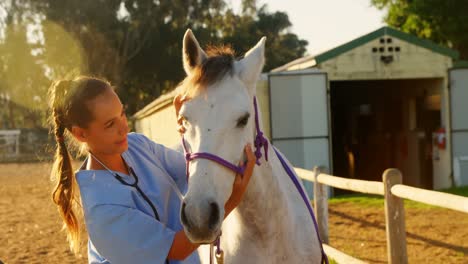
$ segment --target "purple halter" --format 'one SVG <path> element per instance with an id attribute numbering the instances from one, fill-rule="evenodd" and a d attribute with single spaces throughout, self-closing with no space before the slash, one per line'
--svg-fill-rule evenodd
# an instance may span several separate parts
<path id="1" fill-rule="evenodd" d="M 184 137 L 182 134 L 182 143 L 184 150 L 186 162 L 186 171 L 187 179 L 189 176 L 189 165 L 190 161 L 200 158 L 205 159 L 211 160 L 233 171 L 238 174 L 243 174 L 245 169 L 245 165 L 238 166 L 216 155 L 206 152 L 202 152 L 190 153 L 187 148 Z M 256 165 L 260 165 L 260 160 L 262 156 L 261 149 L 263 146 L 265 154 L 265 158 L 268 162 L 268 143 L 267 139 L 263 136 L 263 132 L 260 130 L 258 116 L 258 111 L 256 99 L 255 95 L 253 100 L 255 113 L 256 136 L 254 141 L 256 161 Z"/>
<path id="2" fill-rule="evenodd" d="M 243 174 L 246 166 L 237 166 L 230 162 L 214 154 L 204 152 L 190 153 L 187 148 L 183 135 L 182 136 L 182 143 L 184 148 L 186 163 L 186 169 L 187 181 L 189 176 L 189 163 L 193 160 L 199 158 L 211 160 L 239 174 Z M 321 242 L 320 234 L 318 232 L 318 226 L 311 206 L 304 191 L 294 173 L 283 158 L 273 146 L 273 149 L 282 164 L 284 169 L 290 177 L 302 197 L 312 218 L 321 248 L 322 258 L 321 263 L 329 263 Z M 255 115 L 256 136 L 254 141 L 256 161 L 256 165 L 260 165 L 260 160 L 262 156 L 261 148 L 263 147 L 265 154 L 265 160 L 268 161 L 268 141 L 263 135 L 263 133 L 260 129 L 258 115 L 258 110 L 256 96 L 254 96 L 253 100 Z M 220 242 L 219 236 L 215 242 L 217 248 L 216 253 L 218 254 L 222 251 L 219 244 Z"/>

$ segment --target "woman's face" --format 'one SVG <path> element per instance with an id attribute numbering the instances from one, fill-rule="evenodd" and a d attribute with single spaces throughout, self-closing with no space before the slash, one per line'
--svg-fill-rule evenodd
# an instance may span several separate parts
<path id="1" fill-rule="evenodd" d="M 127 138 L 127 134 L 129 131 L 124 107 L 117 95 L 110 87 L 106 91 L 87 103 L 88 107 L 93 115 L 93 121 L 89 123 L 87 128 L 83 129 L 85 137 L 83 141 L 87 143 L 89 150 L 95 154 L 107 155 L 120 154 L 127 150 L 128 146 Z"/>

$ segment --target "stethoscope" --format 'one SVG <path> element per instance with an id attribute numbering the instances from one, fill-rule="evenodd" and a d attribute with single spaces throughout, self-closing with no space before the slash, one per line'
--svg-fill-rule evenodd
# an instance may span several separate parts
<path id="1" fill-rule="evenodd" d="M 155 206 L 151 201 L 145 194 L 138 185 L 139 180 L 137 176 L 132 167 L 129 166 L 128 167 L 124 159 L 124 163 L 128 170 L 131 176 L 132 176 L 136 179 L 134 183 L 129 183 L 124 180 L 120 175 L 112 171 L 106 166 L 90 152 L 89 151 L 90 156 L 96 160 L 99 163 L 117 179 L 121 184 L 135 188 L 137 191 L 143 198 L 151 208 L 157 221 L 162 223 L 160 219 L 159 215 Z M 164 263 L 169 264 L 169 260 L 167 258 Z"/>
<path id="2" fill-rule="evenodd" d="M 129 171 L 131 176 L 135 177 L 135 182 L 133 183 L 129 183 L 124 180 L 123 177 L 116 173 L 112 171 L 108 168 L 98 159 L 90 152 L 89 152 L 92 158 L 93 158 L 99 163 L 117 179 L 121 184 L 135 188 L 137 191 L 151 208 L 155 217 L 155 219 L 159 222 L 160 222 L 160 218 L 156 208 L 155 206 L 148 197 L 141 189 L 138 185 L 139 180 L 137 176 L 132 167 L 127 166 L 127 165 L 124 160 L 125 167 L 126 166 L 127 167 Z"/>

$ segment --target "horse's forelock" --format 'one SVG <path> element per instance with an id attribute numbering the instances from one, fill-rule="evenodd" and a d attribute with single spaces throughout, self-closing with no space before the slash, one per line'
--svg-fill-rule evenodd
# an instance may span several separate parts
<path id="1" fill-rule="evenodd" d="M 184 93 L 192 96 L 199 92 L 203 89 L 215 83 L 223 78 L 227 74 L 233 74 L 233 65 L 235 58 L 235 54 L 233 50 L 230 46 L 210 46 L 207 50 L 208 57 L 199 65 L 195 67 L 192 74 L 185 79 L 182 83 L 182 86 L 184 86 Z"/>

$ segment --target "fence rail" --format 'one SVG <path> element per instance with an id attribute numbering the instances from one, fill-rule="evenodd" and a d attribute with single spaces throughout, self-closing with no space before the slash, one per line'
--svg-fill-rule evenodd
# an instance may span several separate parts
<path id="1" fill-rule="evenodd" d="M 346 254 L 326 244 L 323 244 L 324 249 L 325 253 L 329 256 L 333 256 L 333 258 L 336 262 L 340 263 L 353 264 L 363 264 L 368 263 L 363 261 L 362 261 Z"/>
<path id="2" fill-rule="evenodd" d="M 426 190 L 400 184 L 394 185 L 391 190 L 391 193 L 399 197 L 416 201 L 427 204 L 446 208 L 463 212 L 468 213 L 468 198 L 456 195 L 438 192 L 436 191 Z"/>
<path id="3" fill-rule="evenodd" d="M 460 196 L 403 185 L 401 172 L 396 169 L 388 169 L 383 173 L 382 182 L 351 179 L 328 175 L 324 167 L 316 168 L 312 171 L 299 168 L 295 168 L 296 172 L 301 179 L 314 182 L 314 208 L 320 235 L 324 244 L 324 249 L 328 255 L 339 263 L 365 263 L 329 246 L 328 223 L 328 186 L 362 193 L 382 195 L 384 197 L 387 239 L 387 250 L 388 262 L 391 264 L 403 264 L 408 263 L 406 248 L 405 213 L 404 209 L 403 198 L 423 203 L 468 213 L 468 198 Z"/>
<path id="4" fill-rule="evenodd" d="M 371 194 L 384 195 L 384 186 L 382 182 L 377 182 L 361 180 L 353 179 L 347 179 L 322 173 L 317 176 L 317 180 L 319 183 L 334 187 L 336 188 L 349 190 L 362 193 Z"/>
<path id="5" fill-rule="evenodd" d="M 53 157 L 53 152 L 55 143 L 50 136 L 49 131 L 45 129 L 36 128 L 38 129 L 27 129 L 5 130 L 0 130 L 0 163 L 21 162 L 29 162 L 51 160 Z"/>

